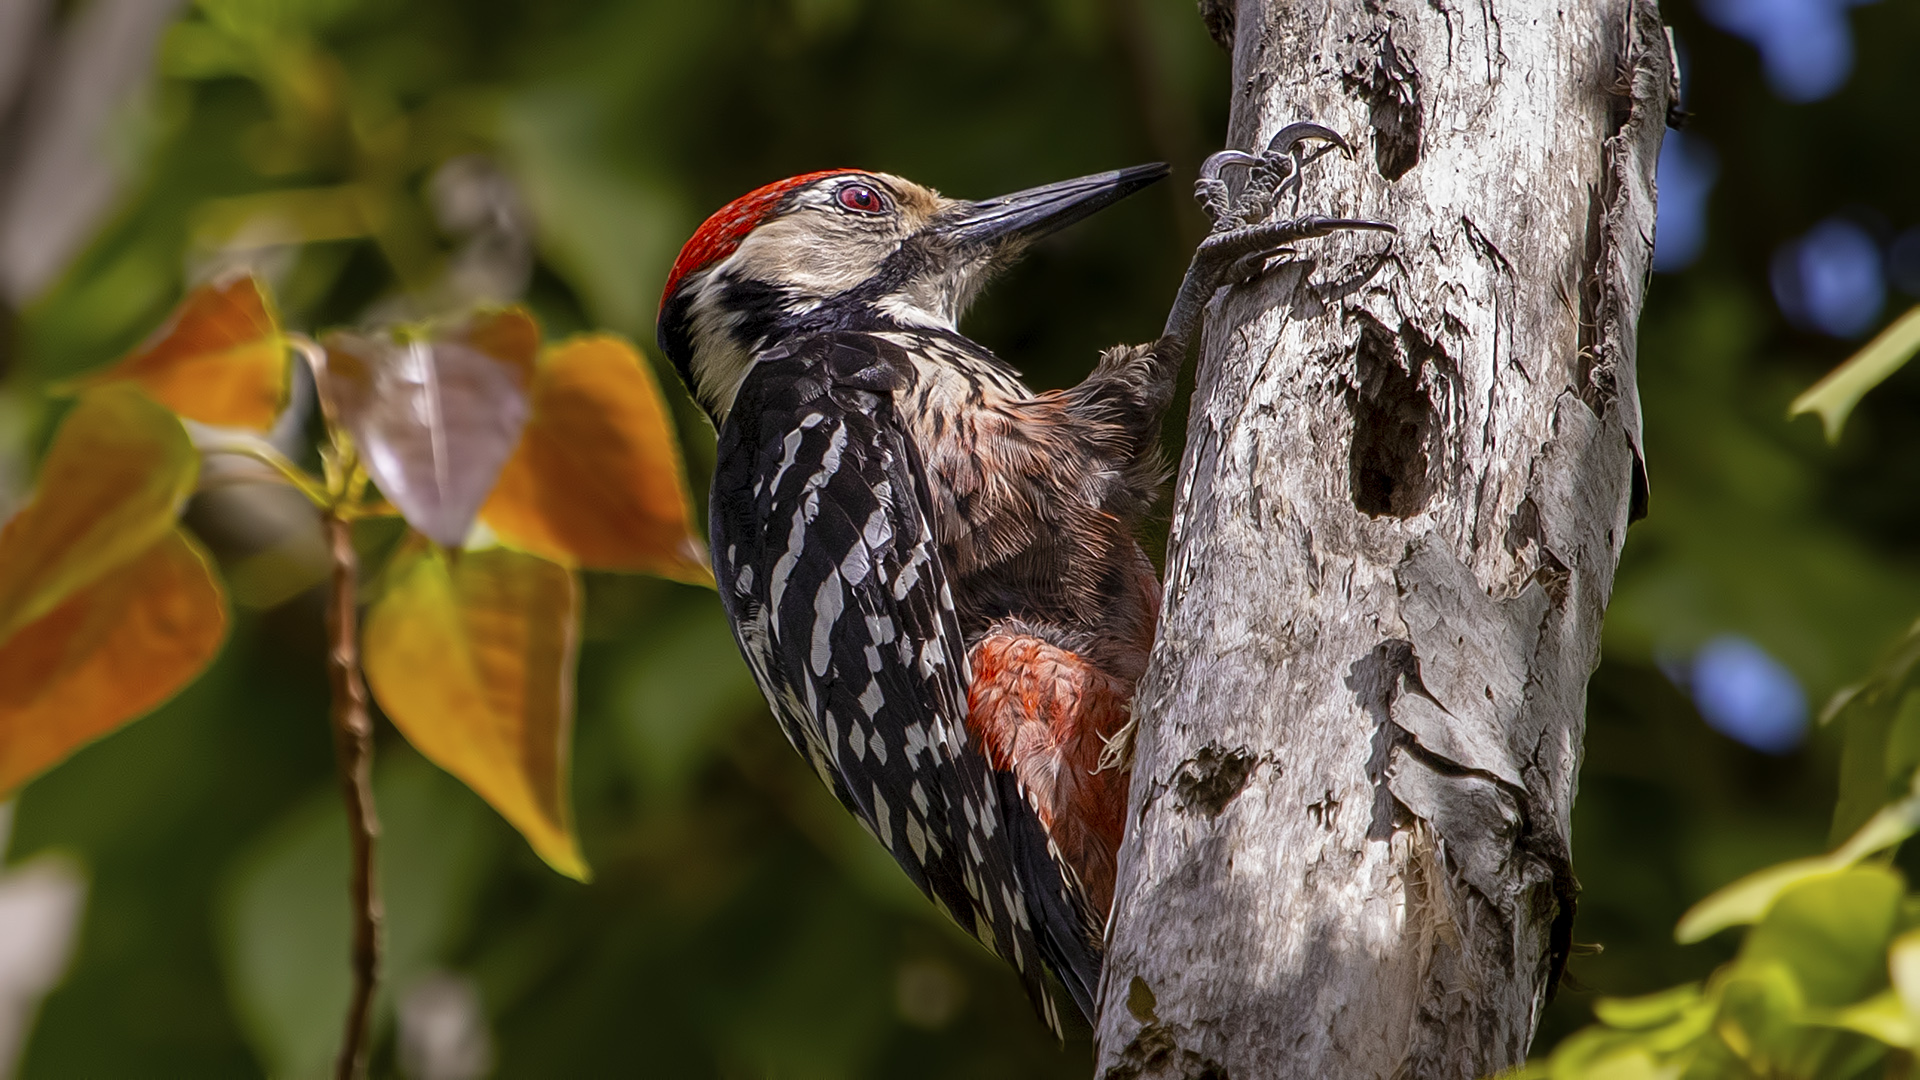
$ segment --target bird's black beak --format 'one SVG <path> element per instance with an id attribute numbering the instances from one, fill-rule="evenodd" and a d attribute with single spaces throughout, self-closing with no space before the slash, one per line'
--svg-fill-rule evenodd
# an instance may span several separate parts
<path id="1" fill-rule="evenodd" d="M 1170 168 L 1165 163 L 1154 163 L 1057 182 L 955 207 L 935 227 L 959 243 L 1001 246 L 1008 242 L 1027 243 L 1074 223 L 1167 176 Z"/>

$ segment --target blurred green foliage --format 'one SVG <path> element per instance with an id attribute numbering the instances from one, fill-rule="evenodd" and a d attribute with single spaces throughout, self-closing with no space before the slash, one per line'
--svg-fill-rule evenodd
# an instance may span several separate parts
<path id="1" fill-rule="evenodd" d="M 1224 132 L 1228 68 L 1185 0 L 199 0 L 164 35 L 157 86 L 120 128 L 133 179 L 94 239 L 53 285 L 14 312 L 0 364 L 0 432 L 31 456 L 54 423 L 39 389 L 129 348 L 210 268 L 242 261 L 273 277 L 288 325 L 310 330 L 521 288 L 551 335 L 604 326 L 649 341 L 655 299 L 674 251 L 709 209 L 771 178 L 844 163 L 886 169 L 970 197 L 1155 158 L 1187 175 Z M 1662 667 L 1723 632 L 1747 636 L 1787 664 L 1816 702 L 1859 676 L 1920 610 L 1920 372 L 1904 371 L 1863 400 L 1837 450 L 1785 407 L 1851 346 L 1789 329 L 1768 294 L 1774 247 L 1834 211 L 1853 209 L 1899 229 L 1920 222 L 1909 102 L 1920 98 L 1920 7 L 1888 2 L 1856 10 L 1858 66 L 1845 91 L 1822 104 L 1785 105 L 1766 92 L 1755 54 L 1676 1 L 1665 10 L 1686 49 L 1693 128 L 1721 154 L 1705 253 L 1692 269 L 1655 278 L 1639 354 L 1653 514 L 1631 534 L 1596 681 L 1574 838 L 1582 897 L 1572 978 L 1543 1023 L 1542 1051 L 1591 1020 L 1595 997 L 1650 993 L 1702 978 L 1742 947 L 1732 933 L 1681 948 L 1671 930 L 1691 903 L 1754 869 L 1826 849 L 1841 754 L 1833 728 L 1788 756 L 1762 755 L 1710 730 Z M 589 575 L 574 779 L 580 833 L 597 881 L 585 887 L 551 874 L 486 807 L 384 729 L 380 747 L 392 975 L 376 1072 L 400 1069 L 392 1008 L 439 971 L 472 979 L 501 1076 L 928 1077 L 1085 1076 L 1085 1033 L 1058 1049 L 1030 1013 L 1011 975 L 932 911 L 782 742 L 733 652 L 710 593 L 647 579 Z M 26 1077 L 313 1075 L 341 1013 L 346 907 L 316 599 L 244 612 L 216 668 L 162 711 L 81 753 L 21 796 L 8 858 L 64 849 L 86 866 L 92 889 L 70 977 L 45 1003 L 21 1066 Z M 1043 246 L 986 296 L 968 328 L 1050 387 L 1077 380 L 1103 345 L 1151 336 L 1203 222 L 1179 184 L 1168 184 Z M 510 177 L 510 195 L 462 217 L 456 161 Z M 666 371 L 696 487 L 711 466 L 712 437 Z M 188 518 L 224 557 L 242 559 L 253 544 L 209 499 Z"/>
<path id="2" fill-rule="evenodd" d="M 1920 826 L 1920 623 L 1916 623 L 1864 680 L 1837 693 L 1822 720 L 1844 733 L 1843 768 L 1832 830 L 1842 841 L 1829 853 L 1795 859 L 1757 871 L 1700 901 L 1680 920 L 1674 936 L 1685 944 L 1734 927 L 1751 925 L 1736 957 L 1700 981 L 1634 999 L 1607 998 L 1594 1003 L 1597 1023 L 1567 1038 L 1524 1074 L 1554 1080 L 1703 1080 L 1714 1078 L 1837 1080 L 1863 1075 L 1908 1076 L 1920 1043 L 1920 894 L 1910 893 L 1897 855 Z"/>

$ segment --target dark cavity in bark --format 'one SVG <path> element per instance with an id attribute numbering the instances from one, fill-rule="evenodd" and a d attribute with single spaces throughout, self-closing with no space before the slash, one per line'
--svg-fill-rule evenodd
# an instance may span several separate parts
<path id="1" fill-rule="evenodd" d="M 1350 456 L 1350 486 L 1355 508 L 1371 516 L 1409 517 L 1423 510 L 1433 491 L 1428 445 L 1434 425 L 1434 408 L 1420 381 L 1421 356 L 1404 354 L 1393 334 L 1374 320 L 1361 316 L 1361 333 L 1355 347 L 1355 376 L 1346 393 L 1355 428 Z"/>
<path id="2" fill-rule="evenodd" d="M 1217 817 L 1224 809 L 1245 787 L 1257 762 L 1255 756 L 1244 747 L 1229 749 L 1210 744 L 1202 747 L 1196 756 L 1184 764 L 1175 781 L 1179 807 L 1184 811 L 1202 813 L 1209 817 Z"/>
<path id="3" fill-rule="evenodd" d="M 1344 82 L 1370 107 L 1369 117 L 1376 168 L 1389 181 L 1397 180 L 1419 162 L 1422 127 L 1421 79 L 1410 55 L 1393 43 L 1391 27 L 1380 29 L 1373 39 L 1377 49 L 1372 64 L 1347 71 Z"/>

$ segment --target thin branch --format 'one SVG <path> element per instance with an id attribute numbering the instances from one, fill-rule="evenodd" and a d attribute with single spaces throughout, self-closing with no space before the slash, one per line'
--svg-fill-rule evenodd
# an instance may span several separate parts
<path id="1" fill-rule="evenodd" d="M 353 991 L 336 1066 L 337 1080 L 357 1080 L 366 1074 L 373 1001 L 379 978 L 381 906 L 375 870 L 375 849 L 379 828 L 371 786 L 372 729 L 366 688 L 361 675 L 357 628 L 357 561 L 348 520 L 332 510 L 324 517 L 333 570 L 327 605 L 332 718 L 337 761 L 347 811 L 352 851 L 351 890 L 353 926 L 351 957 Z"/>
<path id="2" fill-rule="evenodd" d="M 194 444 L 204 457 L 227 455 L 248 459 L 272 468 L 275 478 L 295 487 L 316 506 L 324 509 L 333 500 L 321 483 L 305 472 L 269 441 L 255 434 L 201 424 L 183 418 L 182 422 Z"/>

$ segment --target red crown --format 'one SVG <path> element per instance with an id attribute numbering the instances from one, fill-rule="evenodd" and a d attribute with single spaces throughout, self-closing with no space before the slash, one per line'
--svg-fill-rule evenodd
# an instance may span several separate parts
<path id="1" fill-rule="evenodd" d="M 738 248 L 748 234 L 768 217 L 788 193 L 824 178 L 858 172 L 851 169 L 830 169 L 802 174 L 766 185 L 732 200 L 706 219 L 681 250 L 670 271 L 661 300 L 662 308 L 685 276 L 726 258 Z"/>

